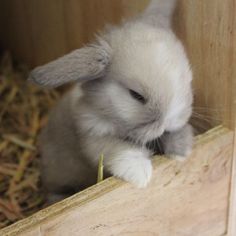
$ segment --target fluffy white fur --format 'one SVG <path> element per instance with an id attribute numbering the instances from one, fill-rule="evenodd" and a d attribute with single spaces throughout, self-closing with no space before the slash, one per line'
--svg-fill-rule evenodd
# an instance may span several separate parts
<path id="1" fill-rule="evenodd" d="M 120 26 L 111 28 L 100 35 L 95 43 L 82 48 L 46 65 L 35 69 L 31 75 L 31 79 L 42 85 L 53 87 L 72 81 L 80 82 L 68 93 L 51 113 L 49 123 L 42 133 L 41 138 L 42 166 L 42 178 L 44 186 L 53 199 L 58 198 L 58 194 L 65 198 L 65 192 L 75 191 L 95 183 L 99 155 L 103 154 L 106 173 L 111 174 L 135 184 L 140 187 L 145 187 L 151 178 L 152 170 L 150 156 L 155 152 L 156 146 L 152 149 L 147 148 L 147 143 L 160 138 L 165 154 L 187 156 L 191 150 L 193 139 L 191 126 L 187 124 L 192 111 L 191 70 L 183 46 L 170 29 L 171 16 L 175 5 L 175 0 L 153 0 L 150 5 L 142 15 L 124 23 Z M 141 102 L 130 94 L 130 89 L 144 97 Z"/>

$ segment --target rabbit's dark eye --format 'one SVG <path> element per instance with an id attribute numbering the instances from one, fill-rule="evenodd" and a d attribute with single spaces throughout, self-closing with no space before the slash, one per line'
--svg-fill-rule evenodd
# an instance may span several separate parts
<path id="1" fill-rule="evenodd" d="M 143 96 L 136 92 L 132 90 L 129 90 L 130 95 L 135 99 L 141 103 L 144 104 L 146 103 L 146 100 Z"/>

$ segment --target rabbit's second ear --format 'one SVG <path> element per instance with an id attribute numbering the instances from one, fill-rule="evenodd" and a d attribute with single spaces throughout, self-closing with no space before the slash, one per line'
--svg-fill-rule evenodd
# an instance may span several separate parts
<path id="1" fill-rule="evenodd" d="M 106 45 L 91 45 L 74 51 L 60 58 L 45 65 L 37 67 L 30 73 L 29 80 L 34 82 L 40 85 L 53 88 L 69 82 L 76 81 L 81 82 L 95 79 L 100 77 L 104 75 L 106 68 L 110 62 L 111 52 L 110 48 Z"/>

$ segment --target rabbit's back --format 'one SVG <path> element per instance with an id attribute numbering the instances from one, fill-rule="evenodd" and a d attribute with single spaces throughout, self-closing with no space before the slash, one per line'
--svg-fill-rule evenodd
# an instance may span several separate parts
<path id="1" fill-rule="evenodd" d="M 51 112 L 47 126 L 43 130 L 40 136 L 41 167 L 41 177 L 43 185 L 48 193 L 52 192 L 57 194 L 72 193 L 93 183 L 95 179 L 95 174 L 84 159 L 80 151 L 81 149 L 78 134 L 77 134 L 73 111 L 75 109 L 73 106 L 75 97 L 72 90 L 66 95 L 63 98 Z M 79 99 L 79 97 L 75 99 Z"/>

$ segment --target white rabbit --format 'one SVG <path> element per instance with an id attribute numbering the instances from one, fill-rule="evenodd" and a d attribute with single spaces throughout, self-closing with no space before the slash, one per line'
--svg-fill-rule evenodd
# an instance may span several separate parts
<path id="1" fill-rule="evenodd" d="M 188 123 L 192 110 L 192 91 L 191 87 L 192 73 L 183 47 L 170 28 L 171 17 L 175 4 L 175 0 L 153 0 L 143 14 L 136 18 L 123 23 L 121 26 L 109 28 L 100 35 L 94 43 L 62 57 L 46 65 L 34 69 L 29 78 L 42 86 L 55 87 L 73 81 L 77 82 L 75 86 L 62 100 L 52 112 L 47 126 L 43 131 L 41 136 L 42 170 L 42 180 L 50 200 L 55 201 L 96 182 L 97 167 L 99 156 L 103 154 L 106 173 L 116 176 L 132 183 L 139 187 L 145 187 L 151 178 L 152 172 L 152 164 L 150 158 L 159 146 L 166 155 L 188 156 L 191 151 L 193 140 L 192 128 Z"/>

